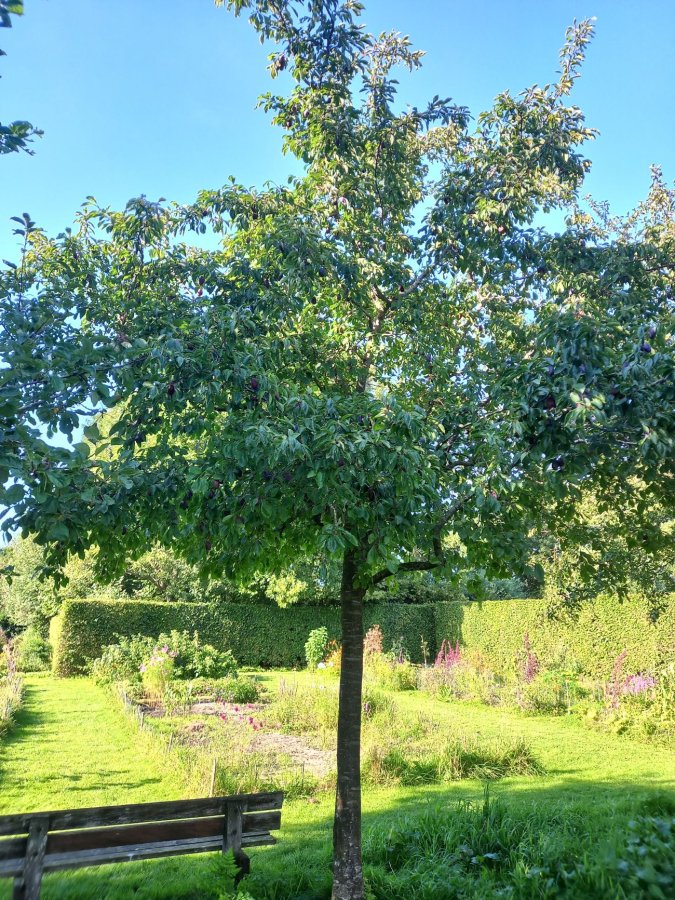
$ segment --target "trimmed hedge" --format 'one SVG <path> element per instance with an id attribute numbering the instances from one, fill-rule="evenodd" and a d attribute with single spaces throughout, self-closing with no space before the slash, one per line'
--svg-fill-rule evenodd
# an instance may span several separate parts
<path id="1" fill-rule="evenodd" d="M 472 651 L 480 651 L 494 670 L 504 674 L 513 671 L 517 654 L 523 650 L 524 637 L 527 632 L 533 650 L 543 663 L 559 662 L 578 665 L 584 675 L 607 679 L 619 654 L 627 650 L 623 671 L 627 674 L 653 670 L 675 656 L 675 593 L 662 598 L 659 615 L 655 615 L 653 606 L 644 596 L 620 599 L 615 596 L 601 595 L 560 618 L 551 618 L 544 600 L 493 601 L 482 603 L 440 603 L 435 606 L 436 635 L 437 643 L 446 638 Z"/>
<path id="2" fill-rule="evenodd" d="M 69 600 L 63 604 L 60 614 L 52 620 L 50 634 L 53 650 L 53 672 L 61 676 L 80 674 L 86 671 L 89 662 L 99 656 L 103 647 L 116 641 L 116 636 L 147 635 L 153 637 L 173 629 L 199 633 L 205 641 L 220 649 L 230 649 L 240 665 L 260 667 L 291 667 L 305 664 L 304 647 L 310 630 L 323 626 L 327 628 L 330 639 L 338 639 L 340 634 L 340 613 L 338 608 L 301 606 L 284 608 L 263 604 L 229 604 L 169 603 L 142 601 Z M 412 659 L 421 661 L 420 643 L 423 636 L 432 648 L 435 640 L 434 608 L 429 605 L 416 606 L 398 603 L 366 604 L 365 628 L 377 623 L 382 627 L 386 647 L 403 637 Z"/>
<path id="3" fill-rule="evenodd" d="M 513 671 L 515 659 L 523 647 L 524 634 L 528 633 L 533 650 L 545 664 L 558 660 L 577 664 L 585 675 L 607 678 L 618 655 L 626 649 L 625 673 L 653 670 L 675 655 L 675 594 L 664 597 L 658 618 L 646 599 L 603 596 L 583 605 L 577 612 L 558 619 L 549 618 L 544 600 L 510 600 L 482 602 L 444 602 L 432 604 L 367 603 L 365 607 L 365 629 L 379 623 L 383 631 L 386 649 L 402 638 L 412 661 L 421 662 L 421 640 L 424 636 L 433 655 L 444 638 L 484 655 L 491 668 L 502 673 Z M 260 667 L 291 667 L 304 664 L 304 645 L 311 630 L 325 625 L 331 639 L 339 639 L 339 609 L 326 606 L 281 608 L 265 604 L 209 604 L 138 601 L 66 600 L 59 615 L 51 620 L 50 637 L 53 648 L 53 670 L 58 676 L 81 674 L 106 645 L 115 642 L 117 635 L 145 634 L 153 637 L 173 629 L 199 632 L 203 639 L 220 649 L 230 649 L 240 665 Z"/>

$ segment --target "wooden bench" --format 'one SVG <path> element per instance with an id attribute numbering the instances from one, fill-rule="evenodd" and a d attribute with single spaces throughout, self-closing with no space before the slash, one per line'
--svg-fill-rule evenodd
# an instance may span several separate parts
<path id="1" fill-rule="evenodd" d="M 270 831 L 280 829 L 283 792 L 270 792 L 235 796 L 8 815 L 0 816 L 0 877 L 14 877 L 14 900 L 38 900 L 43 872 L 193 853 L 232 850 L 241 875 L 249 871 L 249 859 L 242 848 L 276 843 Z"/>

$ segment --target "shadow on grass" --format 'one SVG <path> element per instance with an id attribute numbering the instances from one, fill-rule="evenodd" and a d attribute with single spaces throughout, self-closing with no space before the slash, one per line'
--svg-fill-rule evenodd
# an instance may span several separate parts
<path id="1" fill-rule="evenodd" d="M 491 797 L 504 803 L 514 816 L 536 813 L 547 817 L 552 838 L 559 822 L 572 820 L 586 839 L 584 846 L 579 846 L 579 855 L 595 851 L 610 834 L 628 833 L 628 822 L 639 813 L 652 814 L 660 808 L 675 815 L 675 786 L 665 778 L 646 784 L 626 782 L 583 782 L 567 777 L 555 785 L 542 785 L 539 779 L 508 779 L 490 784 Z M 332 804 L 329 797 L 319 801 L 298 801 L 286 805 L 277 846 L 251 850 L 252 874 L 241 884 L 258 900 L 322 900 L 329 897 L 332 830 Z M 175 898 L 219 898 L 224 886 L 217 867 L 217 853 L 87 869 L 47 876 L 44 881 L 43 900 L 122 900 L 129 897 L 144 900 Z M 364 790 L 363 832 L 366 849 L 371 836 L 407 825 L 414 829 L 413 819 L 431 811 L 451 814 L 460 799 L 482 802 L 484 786 L 478 781 L 469 781 L 434 787 Z M 0 889 L 0 898 L 11 896 Z"/>

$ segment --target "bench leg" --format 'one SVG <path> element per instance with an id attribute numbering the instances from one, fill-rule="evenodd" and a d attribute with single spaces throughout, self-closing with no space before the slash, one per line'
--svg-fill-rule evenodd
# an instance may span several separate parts
<path id="1" fill-rule="evenodd" d="M 248 874 L 250 873 L 250 859 L 247 854 L 240 850 L 239 853 L 235 853 L 235 861 L 239 869 L 239 870 L 235 878 L 235 885 L 238 885 L 241 880 Z"/>
<path id="2" fill-rule="evenodd" d="M 43 816 L 39 816 L 30 821 L 23 875 L 14 879 L 13 900 L 39 900 L 43 870 L 43 865 L 48 835 L 48 819 Z"/>

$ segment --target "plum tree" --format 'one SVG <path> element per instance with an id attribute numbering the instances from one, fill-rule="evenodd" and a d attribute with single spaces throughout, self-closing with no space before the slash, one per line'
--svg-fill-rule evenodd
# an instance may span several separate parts
<path id="1" fill-rule="evenodd" d="M 656 169 L 647 201 L 626 219 L 612 219 L 599 204 L 581 208 L 578 198 L 588 166 L 580 146 L 594 135 L 569 97 L 593 29 L 587 21 L 569 29 L 556 83 L 502 96 L 472 125 L 466 109 L 436 95 L 425 108 L 399 109 L 395 69 L 419 67 L 422 57 L 401 34 L 370 35 L 359 23 L 360 5 L 352 0 L 228 0 L 234 14 L 246 12 L 261 38 L 274 43 L 270 74 L 292 79 L 287 96 L 267 95 L 263 102 L 304 171 L 285 185 L 249 190 L 232 179 L 220 190 L 205 190 L 188 206 L 135 198 L 121 212 L 102 209 L 90 197 L 74 229 L 52 238 L 30 228 L 20 265 L 3 271 L 0 295 L 2 333 L 0 478 L 7 510 L 3 527 L 37 534 L 56 570 L 69 553 L 99 545 L 98 563 L 111 579 L 152 544 L 168 547 L 204 572 L 243 578 L 321 554 L 340 559 L 343 663 L 341 669 L 334 844 L 334 898 L 362 898 L 360 739 L 364 601 L 369 591 L 396 574 L 471 565 L 497 577 L 527 566 L 530 529 L 564 530 L 575 517 L 575 502 L 586 485 L 619 508 L 640 479 L 639 517 L 648 521 L 650 496 L 666 506 L 673 500 L 673 281 L 675 254 L 675 196 Z M 104 435 L 94 420 L 71 447 L 51 439 L 57 432 L 76 437 L 84 416 L 115 407 L 118 419 Z M 537 213 L 557 208 L 566 212 L 563 230 L 552 234 L 538 224 Z"/>

